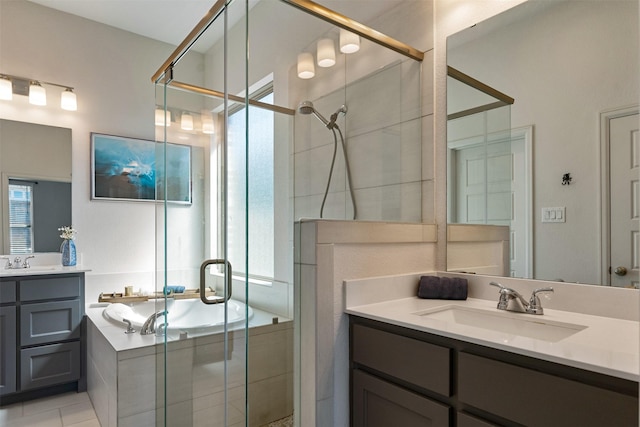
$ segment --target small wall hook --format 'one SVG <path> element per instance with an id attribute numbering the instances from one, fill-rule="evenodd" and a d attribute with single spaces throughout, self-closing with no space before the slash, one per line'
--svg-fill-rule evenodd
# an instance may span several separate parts
<path id="1" fill-rule="evenodd" d="M 569 173 L 565 173 L 562 178 L 562 185 L 570 185 L 572 180 L 571 174 Z"/>

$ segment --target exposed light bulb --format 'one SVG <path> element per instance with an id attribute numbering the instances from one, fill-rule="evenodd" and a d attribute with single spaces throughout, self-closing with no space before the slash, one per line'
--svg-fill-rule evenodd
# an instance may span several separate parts
<path id="1" fill-rule="evenodd" d="M 343 29 L 340 29 L 340 51 L 346 54 L 355 53 L 360 49 L 360 38 L 358 35 Z"/>
<path id="2" fill-rule="evenodd" d="M 12 81 L 8 78 L 4 76 L 0 77 L 0 100 L 12 100 L 13 91 L 12 90 Z"/>
<path id="3" fill-rule="evenodd" d="M 333 40 L 326 38 L 328 39 L 320 39 L 317 43 L 317 62 L 318 66 L 323 67 L 330 67 L 335 65 L 336 61 L 335 56 L 335 52 Z"/>
<path id="4" fill-rule="evenodd" d="M 315 77 L 315 68 L 314 64 L 313 55 L 305 52 L 298 55 L 298 60 L 297 67 L 298 77 L 302 79 L 309 79 Z"/>
<path id="5" fill-rule="evenodd" d="M 61 108 L 65 110 L 72 111 L 77 111 L 77 101 L 76 94 L 70 88 L 66 88 L 61 94 Z"/>
<path id="6" fill-rule="evenodd" d="M 181 119 L 181 129 L 189 131 L 193 130 L 193 118 L 190 114 L 186 112 L 182 114 Z"/>
<path id="7" fill-rule="evenodd" d="M 46 90 L 41 86 L 39 82 L 35 81 L 31 81 L 29 88 L 29 103 L 35 105 L 42 106 L 46 106 Z"/>

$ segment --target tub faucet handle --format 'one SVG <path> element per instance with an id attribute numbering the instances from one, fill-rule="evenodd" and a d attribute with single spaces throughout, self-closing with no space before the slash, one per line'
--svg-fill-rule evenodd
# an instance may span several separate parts
<path id="1" fill-rule="evenodd" d="M 127 329 L 123 332 L 126 334 L 131 334 L 136 332 L 136 331 L 132 326 L 131 321 L 125 318 L 123 318 L 123 322 L 127 323 Z"/>

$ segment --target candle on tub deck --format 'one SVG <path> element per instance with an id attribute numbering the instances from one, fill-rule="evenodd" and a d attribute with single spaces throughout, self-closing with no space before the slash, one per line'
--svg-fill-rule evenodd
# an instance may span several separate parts
<path id="1" fill-rule="evenodd" d="M 133 294 L 133 286 L 125 286 L 125 296 L 132 296 Z"/>

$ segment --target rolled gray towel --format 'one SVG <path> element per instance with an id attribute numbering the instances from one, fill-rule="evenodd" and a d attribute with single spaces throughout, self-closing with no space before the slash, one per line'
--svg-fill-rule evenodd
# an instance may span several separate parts
<path id="1" fill-rule="evenodd" d="M 418 297 L 427 299 L 467 300 L 467 289 L 468 287 L 467 280 L 463 278 L 455 278 L 431 276 L 421 276 L 418 291 Z"/>

